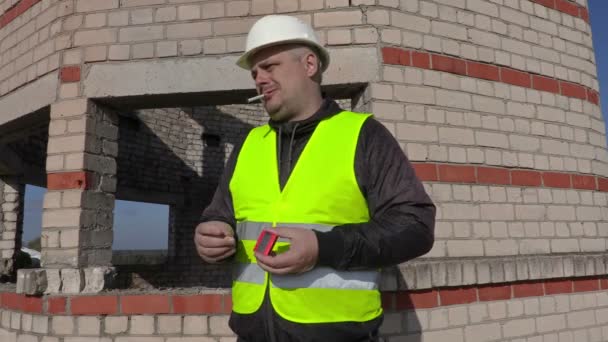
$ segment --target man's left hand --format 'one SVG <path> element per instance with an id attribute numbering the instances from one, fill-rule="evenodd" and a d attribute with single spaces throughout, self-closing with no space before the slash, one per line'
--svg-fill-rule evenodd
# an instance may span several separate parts
<path id="1" fill-rule="evenodd" d="M 316 264 L 318 257 L 318 242 L 315 234 L 312 230 L 301 228 L 276 228 L 272 230 L 280 237 L 286 238 L 290 240 L 290 246 L 288 251 L 275 255 L 266 256 L 256 252 L 257 263 L 261 268 L 270 273 L 279 275 L 303 273 L 312 269 Z"/>

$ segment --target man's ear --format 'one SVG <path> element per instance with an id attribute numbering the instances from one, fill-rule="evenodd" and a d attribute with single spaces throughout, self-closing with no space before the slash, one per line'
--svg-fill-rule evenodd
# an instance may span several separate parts
<path id="1" fill-rule="evenodd" d="M 320 64 L 318 58 L 314 53 L 311 52 L 306 55 L 305 60 L 305 64 L 307 76 L 312 78 L 313 77 L 318 73 Z"/>

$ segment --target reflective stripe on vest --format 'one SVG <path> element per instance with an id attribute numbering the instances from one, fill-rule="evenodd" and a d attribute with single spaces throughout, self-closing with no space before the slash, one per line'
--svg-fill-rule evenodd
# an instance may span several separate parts
<path id="1" fill-rule="evenodd" d="M 378 283 L 379 274 L 376 270 L 354 271 L 339 271 L 325 267 L 316 267 L 311 271 L 300 274 L 279 276 L 266 273 L 256 263 L 253 248 L 262 229 L 276 227 L 296 227 L 328 231 L 338 225 L 366 222 L 370 219 L 367 204 L 357 182 L 354 171 L 355 153 L 360 130 L 364 121 L 371 115 L 343 112 L 320 122 L 307 143 L 282 190 L 279 183 L 276 143 L 276 133 L 267 125 L 255 128 L 250 132 L 241 148 L 230 184 L 237 224 L 238 243 L 232 291 L 234 312 L 245 314 L 253 313 L 260 308 L 268 286 L 272 305 L 276 312 L 285 319 L 301 323 L 322 323 L 351 321 L 362 322 L 378 317 L 382 312 Z M 290 241 L 280 239 L 273 250 L 278 253 L 288 250 Z"/>
<path id="2" fill-rule="evenodd" d="M 379 275 L 379 271 L 337 271 L 328 267 L 317 267 L 310 271 L 296 275 L 272 275 L 271 282 L 274 287 L 286 289 L 309 288 L 361 289 L 366 290 L 374 290 L 378 288 Z M 243 260 L 242 256 L 247 254 L 244 250 L 237 258 L 233 271 L 233 279 L 236 281 L 258 284 L 264 284 L 265 278 L 265 271 L 256 264 L 254 258 L 247 257 L 247 261 Z M 255 241 L 263 229 L 271 226 L 271 223 L 245 222 L 237 223 L 237 235 L 241 240 L 250 241 Z M 313 229 L 325 232 L 330 231 L 333 227 L 324 225 L 304 224 L 291 224 L 287 225 L 278 225 L 299 228 Z M 280 239 L 279 242 L 285 242 Z"/>

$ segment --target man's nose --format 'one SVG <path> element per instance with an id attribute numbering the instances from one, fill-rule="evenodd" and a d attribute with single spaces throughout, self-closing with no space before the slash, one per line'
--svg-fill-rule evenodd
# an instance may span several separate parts
<path id="1" fill-rule="evenodd" d="M 259 87 L 264 85 L 268 83 L 269 81 L 268 73 L 265 72 L 261 70 L 259 70 L 256 75 L 255 80 L 255 85 Z"/>

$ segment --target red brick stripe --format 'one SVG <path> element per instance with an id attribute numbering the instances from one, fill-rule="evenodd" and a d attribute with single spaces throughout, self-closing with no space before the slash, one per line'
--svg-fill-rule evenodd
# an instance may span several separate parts
<path id="1" fill-rule="evenodd" d="M 572 16 L 580 18 L 589 23 L 588 9 L 574 2 L 566 0 L 531 0 L 531 1 L 552 9 L 556 10 L 560 12 L 568 14 Z"/>
<path id="2" fill-rule="evenodd" d="M 604 192 L 608 192 L 608 178 L 597 176 L 563 172 L 529 170 L 515 169 L 503 167 L 494 167 L 460 164 L 420 163 L 413 162 L 412 164 L 418 178 L 423 181 L 432 182 L 466 183 L 471 184 L 506 185 L 532 187 L 542 187 L 587 190 L 592 190 Z"/>
<path id="3" fill-rule="evenodd" d="M 96 296 L 71 296 L 31 297 L 10 292 L 0 293 L 0 308 L 41 314 L 90 315 L 147 314 L 225 314 L 232 310 L 231 294 L 209 294 L 187 295 L 155 294 L 131 296 L 106 295 Z M 422 309 L 489 301 L 506 300 L 517 298 L 546 296 L 561 294 L 608 290 L 608 277 L 604 275 L 594 277 L 554 279 L 478 285 L 459 287 L 446 287 L 414 291 L 385 291 L 381 293 L 384 310 Z"/>
<path id="4" fill-rule="evenodd" d="M 577 84 L 506 67 L 500 67 L 492 64 L 482 63 L 475 61 L 420 51 L 416 51 L 393 47 L 384 47 L 382 50 L 383 60 L 385 64 L 410 66 L 446 72 L 481 79 L 485 79 L 562 95 L 588 101 L 599 106 L 599 94 L 593 89 Z"/>
<path id="5" fill-rule="evenodd" d="M 608 289 L 608 280 L 605 276 L 581 279 L 556 279 L 485 285 L 480 285 L 457 288 L 444 288 L 420 291 L 388 291 L 382 293 L 382 301 L 384 309 L 390 311 L 398 311 L 406 309 L 421 309 L 481 302 L 501 300 L 508 300 L 516 298 L 536 297 L 570 293 L 576 293 Z"/>
<path id="6" fill-rule="evenodd" d="M 41 0 L 21 0 L 3 14 L 0 17 L 0 29 L 6 26 L 16 18 L 22 14 Z"/>
<path id="7" fill-rule="evenodd" d="M 501 184 L 505 185 L 510 184 L 510 174 L 509 170 L 498 168 L 485 167 L 481 168 L 477 168 L 477 182 L 481 184 Z"/>
<path id="8" fill-rule="evenodd" d="M 81 189 L 86 190 L 91 188 L 93 181 L 93 175 L 91 172 L 83 171 L 76 172 L 71 172 L 51 173 L 47 174 L 47 190 L 58 190 L 77 189 Z"/>
<path id="9" fill-rule="evenodd" d="M 457 182 L 472 183 L 476 183 L 476 168 L 464 165 L 452 165 L 444 164 L 438 166 L 439 174 L 439 180 L 443 182 Z"/>
<path id="10" fill-rule="evenodd" d="M 36 297 L 26 297 L 24 298 L 23 299 L 22 309 L 24 312 L 33 313 L 39 313 L 39 314 L 43 312 L 43 303 L 42 298 Z"/>
<path id="11" fill-rule="evenodd" d="M 573 292 L 595 291 L 600 290 L 601 287 L 599 282 L 594 279 L 579 279 L 573 281 Z"/>
<path id="12" fill-rule="evenodd" d="M 74 297 L 70 298 L 71 315 L 88 315 L 111 314 L 118 314 L 118 296 L 82 296 L 80 297 Z"/>
<path id="13" fill-rule="evenodd" d="M 446 306 L 460 304 L 464 304 L 473 303 L 478 301 L 478 288 L 471 287 L 469 288 L 460 288 L 452 289 L 448 288 L 439 291 L 440 306 Z"/>
<path id="14" fill-rule="evenodd" d="M 549 295 L 557 294 L 572 293 L 573 289 L 572 280 L 557 280 L 555 281 L 549 281 L 544 284 L 545 295 Z"/>
<path id="15" fill-rule="evenodd" d="M 531 297 L 536 296 L 543 296 L 545 292 L 544 291 L 544 284 L 541 282 L 525 282 L 527 283 L 513 284 L 513 298 Z M 599 284 L 599 280 L 597 280 Z"/>
<path id="16" fill-rule="evenodd" d="M 1 295 L 2 300 L 1 305 L 2 303 L 2 307 L 15 310 L 22 310 L 23 308 L 23 300 L 26 296 L 22 296 L 15 293 L 2 293 L 2 297 Z"/>
<path id="17" fill-rule="evenodd" d="M 220 294 L 207 294 L 209 295 L 174 296 L 172 297 L 173 307 L 173 313 L 192 314 L 217 313 L 225 313 L 229 312 L 231 305 L 229 307 L 224 304 L 227 297 Z"/>
<path id="18" fill-rule="evenodd" d="M 60 80 L 65 83 L 72 82 L 76 82 L 80 81 L 81 75 L 81 70 L 79 66 L 68 66 L 66 67 L 62 67 L 60 70 L 59 77 L 60 75 Z"/>
<path id="19" fill-rule="evenodd" d="M 431 163 L 413 163 L 412 165 L 415 171 L 419 178 L 426 181 L 437 181 L 439 180 L 437 164 Z M 607 182 L 607 188 L 608 186 L 608 180 Z"/>
<path id="20" fill-rule="evenodd" d="M 506 300 L 512 298 L 512 287 L 508 285 L 489 285 L 487 286 L 482 286 L 478 288 L 479 301 L 485 301 Z"/>
<path id="21" fill-rule="evenodd" d="M 147 314 L 170 313 L 170 297 L 163 295 L 138 295 L 136 296 L 124 296 L 120 298 L 122 313 L 125 314 Z"/>
<path id="22" fill-rule="evenodd" d="M 66 309 L 66 303 L 67 301 L 65 297 L 52 297 L 47 299 L 47 307 L 46 312 L 50 314 L 63 314 L 67 312 Z"/>
<path id="23" fill-rule="evenodd" d="M 396 300 L 387 300 L 396 304 L 395 308 L 398 310 L 413 309 L 415 308 L 420 309 L 427 308 L 431 308 L 439 306 L 439 298 L 437 290 L 424 290 L 422 291 L 417 291 L 414 293 L 408 293 L 407 291 L 403 291 L 392 293 L 388 293 L 386 292 L 382 294 L 384 298 L 390 298 L 393 294 Z"/>

